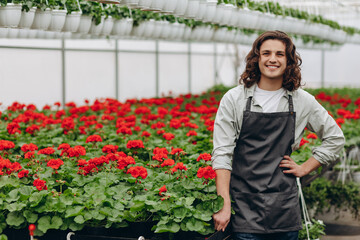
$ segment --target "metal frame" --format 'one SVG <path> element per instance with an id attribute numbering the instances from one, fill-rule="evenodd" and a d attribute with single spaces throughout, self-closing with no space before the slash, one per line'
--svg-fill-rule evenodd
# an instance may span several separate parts
<path id="1" fill-rule="evenodd" d="M 155 54 L 156 76 L 156 93 L 155 93 L 158 98 L 159 94 L 159 70 L 160 72 L 159 56 L 160 54 L 179 55 L 187 55 L 188 65 L 188 81 L 187 79 L 188 91 L 191 92 L 192 90 L 192 66 L 191 68 L 192 60 L 192 56 L 200 55 L 204 55 L 213 56 L 214 60 L 214 84 L 219 84 L 219 71 L 218 67 L 217 62 L 219 56 L 234 56 L 234 54 L 228 53 L 218 53 L 217 44 L 212 42 L 214 49 L 212 53 L 207 53 L 192 51 L 192 42 L 187 42 L 187 51 L 159 51 L 159 41 L 155 41 L 155 50 L 151 51 L 139 50 L 119 50 L 119 40 L 109 40 L 111 41 L 115 41 L 115 45 L 114 49 L 90 49 L 70 48 L 66 48 L 66 40 L 62 39 L 61 42 L 61 47 L 30 47 L 12 46 L 0 45 L 0 49 L 11 49 L 34 50 L 61 51 L 61 65 L 62 79 L 61 90 L 62 104 L 64 105 L 66 102 L 66 58 L 65 53 L 70 51 L 81 52 L 110 52 L 114 53 L 115 75 L 114 83 L 115 89 L 115 95 L 116 99 L 119 99 L 119 90 L 120 85 L 119 72 L 119 53 L 124 53 Z"/>

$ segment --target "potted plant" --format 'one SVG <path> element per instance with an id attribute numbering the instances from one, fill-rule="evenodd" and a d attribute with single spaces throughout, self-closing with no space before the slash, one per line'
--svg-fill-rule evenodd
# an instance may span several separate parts
<path id="1" fill-rule="evenodd" d="M 36 7 L 32 1 L 25 1 L 27 2 L 23 2 L 22 6 L 21 19 L 18 26 L 19 28 L 28 29 L 31 27 L 34 20 L 35 15 Z M 29 31 L 21 31 L 25 34 Z"/>
<path id="2" fill-rule="evenodd" d="M 90 34 L 98 36 L 101 32 L 104 25 L 104 18 L 105 20 L 104 10 L 102 4 L 97 2 L 90 2 L 91 7 L 91 11 L 90 16 L 92 16 L 92 21 L 90 29 Z"/>
<path id="3" fill-rule="evenodd" d="M 111 34 L 117 36 L 129 36 L 133 26 L 133 20 L 131 17 L 130 10 L 126 7 L 122 7 L 114 5 L 112 9 L 112 15 L 115 20 L 113 29 Z"/>
<path id="4" fill-rule="evenodd" d="M 66 0 L 48 0 L 49 7 L 52 9 L 52 15 L 51 22 L 48 29 L 50 31 L 58 32 L 62 30 L 64 26 L 66 19 L 67 14 L 67 10 L 65 8 Z"/>
<path id="5" fill-rule="evenodd" d="M 0 27 L 4 27 L 13 28 L 18 26 L 21 18 L 21 8 L 22 10 L 21 0 L 1 0 L 0 3 Z"/>
<path id="6" fill-rule="evenodd" d="M 101 32 L 101 35 L 108 36 L 112 31 L 114 24 L 115 19 L 113 18 L 112 17 L 112 9 L 113 9 L 110 5 L 106 4 L 105 7 L 103 4 L 103 8 L 105 17 L 104 21 L 104 25 Z"/>
<path id="7" fill-rule="evenodd" d="M 51 17 L 52 17 L 51 13 L 51 9 L 49 7 L 47 0 L 34 0 L 34 5 L 37 9 L 36 10 L 34 19 L 33 23 L 31 27 L 32 29 L 43 30 L 47 30 L 51 22 Z"/>
<path id="8" fill-rule="evenodd" d="M 65 7 L 66 5 L 67 15 L 66 20 L 63 29 L 64 32 L 76 32 L 78 28 L 80 23 L 81 11 L 80 5 L 78 0 L 66 0 Z"/>

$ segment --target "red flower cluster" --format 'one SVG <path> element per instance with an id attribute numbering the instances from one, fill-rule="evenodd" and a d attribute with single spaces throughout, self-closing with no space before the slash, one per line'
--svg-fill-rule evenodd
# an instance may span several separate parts
<path id="1" fill-rule="evenodd" d="M 3 159 L 0 155 L 0 175 L 2 175 L 4 174 L 3 170 L 6 169 L 6 172 L 8 175 L 12 173 L 12 172 L 16 172 L 22 169 L 22 166 L 17 162 L 11 163 L 9 159 Z"/>
<path id="2" fill-rule="evenodd" d="M 106 145 L 102 148 L 102 152 L 105 153 L 115 153 L 117 151 L 118 147 L 119 146 L 113 145 Z"/>
<path id="3" fill-rule="evenodd" d="M 34 131 L 39 131 L 40 129 L 41 128 L 37 125 L 34 124 L 32 125 L 28 127 L 27 127 L 25 131 L 30 134 L 32 135 L 36 132 Z"/>
<path id="4" fill-rule="evenodd" d="M 307 143 L 309 143 L 309 141 L 303 138 L 302 138 L 300 142 L 300 146 L 299 144 L 300 147 Z"/>
<path id="5" fill-rule="evenodd" d="M 185 135 L 188 136 L 197 136 L 197 132 L 193 130 L 191 130 Z"/>
<path id="6" fill-rule="evenodd" d="M 162 162 L 164 158 L 168 158 L 168 150 L 166 148 L 162 148 L 156 147 L 153 151 L 154 156 L 153 154 L 152 159 L 154 160 L 158 160 L 156 161 Z"/>
<path id="7" fill-rule="evenodd" d="M 136 178 L 141 177 L 143 179 L 145 179 L 147 177 L 148 173 L 147 174 L 147 169 L 141 166 L 136 166 L 134 167 L 130 167 L 127 172 L 127 174 L 131 174 L 132 176 L 132 177 Z"/>
<path id="8" fill-rule="evenodd" d="M 6 140 L 0 140 L 0 148 L 1 152 L 3 150 L 7 150 L 11 149 L 15 147 L 15 144 L 13 142 Z"/>
<path id="9" fill-rule="evenodd" d="M 178 170 L 183 171 L 181 170 L 186 171 L 187 171 L 187 169 L 185 165 L 181 162 L 177 163 L 173 168 L 171 168 L 172 173 L 174 173 Z"/>
<path id="10" fill-rule="evenodd" d="M 201 167 L 200 167 L 197 173 L 197 176 L 198 178 L 213 179 L 216 177 L 216 172 L 213 170 L 211 166 L 208 166 L 203 168 Z"/>
<path id="11" fill-rule="evenodd" d="M 21 134 L 20 125 L 16 122 L 12 122 L 7 125 L 7 129 L 8 133 L 12 135 L 13 134 L 17 133 Z"/>
<path id="12" fill-rule="evenodd" d="M 136 163 L 133 157 L 129 156 L 124 156 L 126 157 L 118 157 L 117 164 L 118 162 L 118 164 L 117 168 L 119 169 L 123 169 L 127 167 L 128 165 L 132 164 L 136 164 Z"/>
<path id="13" fill-rule="evenodd" d="M 98 135 L 91 135 L 87 137 L 86 142 L 86 143 L 91 142 L 102 142 L 102 138 Z"/>
<path id="14" fill-rule="evenodd" d="M 47 166 L 52 168 L 56 170 L 60 168 L 59 167 L 63 165 L 65 163 L 60 159 L 51 159 L 47 162 Z"/>
<path id="15" fill-rule="evenodd" d="M 161 167 L 170 166 L 174 165 L 175 163 L 176 162 L 172 159 L 166 159 L 161 165 Z"/>
<path id="16" fill-rule="evenodd" d="M 171 133 L 164 133 L 163 136 L 163 138 L 167 140 L 168 141 L 173 140 L 171 139 L 175 138 L 175 135 Z"/>
<path id="17" fill-rule="evenodd" d="M 38 191 L 45 190 L 47 190 L 46 182 L 45 180 L 35 179 L 33 183 L 33 187 L 34 186 L 36 187 Z"/>
<path id="18" fill-rule="evenodd" d="M 204 160 L 206 163 L 206 161 L 210 161 L 211 159 L 211 155 L 207 153 L 203 153 L 202 155 L 201 153 L 197 159 L 197 161 Z"/>
<path id="19" fill-rule="evenodd" d="M 74 157 L 85 156 L 86 154 L 86 149 L 82 146 L 80 145 L 78 145 L 73 148 L 71 148 L 71 147 L 66 150 L 67 156 L 70 157 Z M 62 155 L 64 151 L 64 149 L 61 154 Z"/>
<path id="20" fill-rule="evenodd" d="M 307 136 L 308 139 L 317 139 L 318 138 L 316 134 L 314 133 L 309 133 Z"/>
<path id="21" fill-rule="evenodd" d="M 42 149 L 37 152 L 38 155 L 42 154 L 46 155 L 50 155 L 54 153 L 55 151 L 52 147 L 49 147 Z"/>
<path id="22" fill-rule="evenodd" d="M 142 140 L 129 140 L 127 143 L 126 147 L 129 149 L 132 149 L 145 148 L 143 143 Z"/>
<path id="23" fill-rule="evenodd" d="M 38 149 L 37 145 L 33 144 L 34 143 L 31 143 L 27 144 L 23 144 L 23 146 L 21 148 L 22 151 L 25 152 L 33 151 L 38 150 Z"/>
<path id="24" fill-rule="evenodd" d="M 179 148 L 173 148 L 170 154 L 173 155 L 178 154 L 179 155 L 181 153 L 185 153 L 183 149 Z"/>
<path id="25" fill-rule="evenodd" d="M 20 179 L 24 177 L 28 177 L 29 171 L 27 170 L 21 170 L 18 174 L 18 178 Z"/>
<path id="26" fill-rule="evenodd" d="M 163 192 L 167 192 L 166 185 L 163 185 L 159 190 L 159 195 L 162 196 L 163 194 Z"/>

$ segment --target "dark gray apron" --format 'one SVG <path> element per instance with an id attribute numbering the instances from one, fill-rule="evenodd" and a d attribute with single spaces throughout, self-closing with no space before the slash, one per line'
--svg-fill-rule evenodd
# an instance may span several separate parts
<path id="1" fill-rule="evenodd" d="M 302 227 L 297 185 L 295 176 L 291 174 L 284 174 L 279 166 L 280 162 L 285 154 L 290 156 L 292 152 L 291 146 L 294 142 L 295 126 L 295 113 L 293 107 L 292 95 L 289 95 L 289 112 L 278 112 L 272 113 L 250 112 L 252 97 L 248 98 L 242 124 L 241 131 L 234 150 L 230 187 L 231 195 L 234 202 L 232 206 L 236 214 L 232 217 L 232 224 L 233 232 L 254 233 L 274 233 L 300 230 Z"/>

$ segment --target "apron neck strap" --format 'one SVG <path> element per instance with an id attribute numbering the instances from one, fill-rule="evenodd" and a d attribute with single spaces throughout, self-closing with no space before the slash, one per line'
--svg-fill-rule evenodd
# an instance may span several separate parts
<path id="1" fill-rule="evenodd" d="M 246 107 L 246 111 L 248 111 L 249 112 L 251 108 L 251 106 L 252 96 L 250 96 L 247 101 Z"/>
<path id="2" fill-rule="evenodd" d="M 289 106 L 289 112 L 292 114 L 294 111 L 294 109 L 292 97 L 291 95 L 288 95 L 289 99 L 288 98 Z"/>

